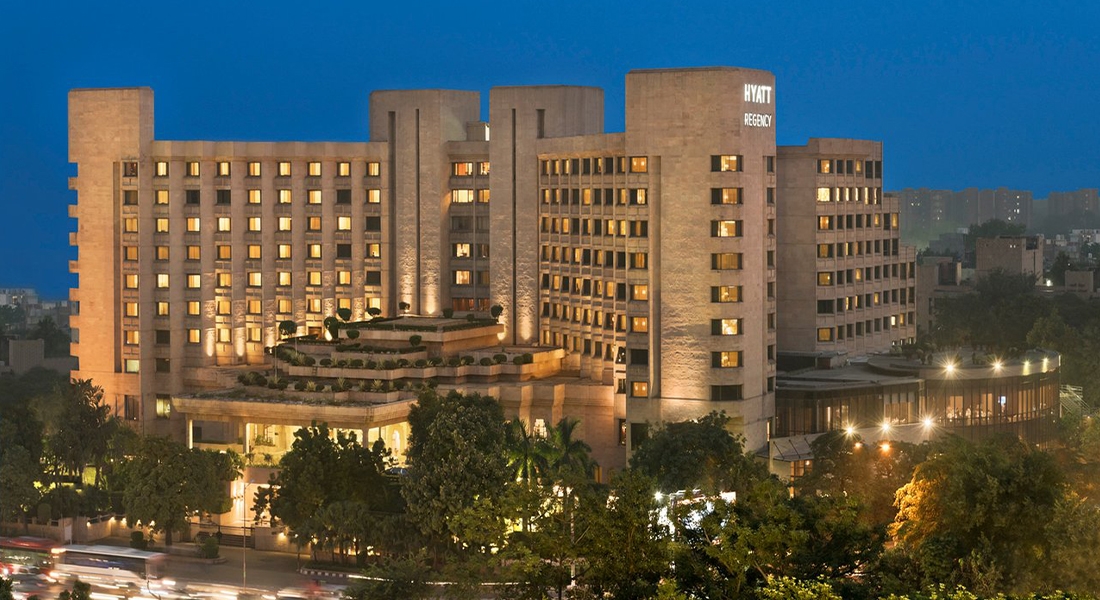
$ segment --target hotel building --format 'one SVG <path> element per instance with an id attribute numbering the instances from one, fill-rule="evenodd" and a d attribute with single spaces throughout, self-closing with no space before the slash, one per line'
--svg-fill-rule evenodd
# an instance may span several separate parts
<path id="1" fill-rule="evenodd" d="M 480 120 L 479 93 L 447 90 L 379 91 L 370 95 L 370 141 L 353 143 L 169 141 L 156 138 L 152 89 L 142 88 L 73 90 L 69 97 L 70 161 L 78 166 L 69 186 L 77 192 L 74 274 L 73 354 L 80 359 L 74 377 L 94 379 L 117 412 L 146 432 L 191 438 L 193 422 L 174 397 L 225 386 L 226 374 L 272 364 L 264 349 L 280 342 L 279 323 L 294 320 L 300 334 L 324 334 L 324 319 L 346 308 L 357 322 L 377 308 L 384 316 L 482 312 L 497 304 L 504 308 L 496 339 L 501 348 L 552 347 L 565 351 L 558 374 L 522 385 L 556 385 L 545 400 L 561 412 L 571 388 L 551 381 L 565 376 L 606 391 L 590 395 L 608 418 L 583 431 L 590 444 L 643 437 L 649 423 L 679 420 L 725 409 L 751 449 L 764 447 L 774 407 L 776 337 L 777 176 L 773 74 L 739 67 L 632 71 L 626 78 L 626 132 L 604 133 L 602 90 L 568 86 L 500 87 L 490 91 L 488 122 Z M 308 406 L 296 412 L 308 424 Z"/>

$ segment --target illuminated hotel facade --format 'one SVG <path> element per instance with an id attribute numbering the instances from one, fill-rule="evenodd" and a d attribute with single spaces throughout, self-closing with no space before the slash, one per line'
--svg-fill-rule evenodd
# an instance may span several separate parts
<path id="1" fill-rule="evenodd" d="M 784 151 L 775 147 L 775 82 L 770 72 L 736 68 L 634 70 L 626 76 L 625 133 L 603 132 L 603 90 L 568 86 L 501 87 L 490 90 L 488 122 L 481 121 L 479 93 L 442 90 L 380 91 L 370 95 L 370 142 L 343 143 L 167 141 L 154 134 L 153 93 L 147 88 L 73 90 L 69 97 L 70 161 L 77 164 L 74 244 L 77 248 L 73 354 L 80 359 L 73 376 L 95 380 L 117 412 L 147 432 L 183 436 L 189 420 L 172 406 L 172 396 L 225 386 L 226 374 L 271 363 L 264 350 L 280 341 L 279 322 L 295 321 L 299 334 L 322 333 L 324 319 L 344 307 L 359 321 L 374 307 L 384 315 L 481 312 L 502 305 L 500 346 L 562 348 L 566 356 L 559 374 L 601 386 L 609 425 L 585 431 L 586 439 L 613 438 L 629 448 L 653 423 L 681 420 L 724 409 L 751 450 L 765 446 L 774 412 L 777 341 L 786 318 L 799 325 L 790 343 L 808 333 L 815 348 L 823 322 L 871 350 L 910 334 L 889 317 L 905 313 L 907 255 L 897 253 L 896 211 L 881 204 L 881 144 L 787 151 L 800 172 L 826 157 L 873 166 L 874 176 L 852 184 L 868 202 L 828 204 L 833 211 L 867 214 L 866 254 L 831 272 L 861 268 L 891 299 L 847 315 L 825 317 L 791 300 L 789 315 L 782 308 L 785 288 L 805 302 L 819 302 L 817 246 L 846 242 L 816 229 L 821 173 L 805 174 L 807 184 L 784 178 Z M 805 212 L 783 225 L 784 184 Z M 796 262 L 789 273 L 813 277 L 795 285 L 782 283 L 785 256 Z M 872 321 L 888 324 L 889 334 L 868 325 L 862 337 L 853 326 Z M 783 251 L 784 236 L 808 248 Z"/>

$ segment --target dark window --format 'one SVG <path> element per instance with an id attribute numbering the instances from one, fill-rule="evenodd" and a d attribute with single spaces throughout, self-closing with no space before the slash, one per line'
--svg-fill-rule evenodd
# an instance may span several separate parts
<path id="1" fill-rule="evenodd" d="M 336 192 L 336 204 L 351 204 L 351 189 L 337 189 Z"/>
<path id="2" fill-rule="evenodd" d="M 124 190 L 123 193 L 123 205 L 137 205 L 138 201 L 138 195 L 137 191 L 133 190 Z"/>
<path id="3" fill-rule="evenodd" d="M 742 399 L 742 385 L 715 385 L 711 387 L 711 401 L 733 401 Z"/>
<path id="4" fill-rule="evenodd" d="M 126 395 L 124 397 L 124 419 L 135 421 L 139 419 L 140 415 L 140 401 L 138 396 Z"/>
<path id="5" fill-rule="evenodd" d="M 351 258 L 352 255 L 351 244 L 344 243 L 336 244 L 337 255 L 336 253 L 336 258 Z"/>
<path id="6" fill-rule="evenodd" d="M 231 190 L 227 189 L 220 189 L 216 191 L 216 204 L 223 205 L 227 205 L 231 203 Z"/>
<path id="7" fill-rule="evenodd" d="M 648 349 L 629 349 L 630 359 L 630 365 L 640 365 L 647 366 L 649 354 Z"/>
<path id="8" fill-rule="evenodd" d="M 618 419 L 618 442 L 620 446 L 626 446 L 627 438 L 627 429 L 628 431 L 627 421 L 624 419 Z"/>
<path id="9" fill-rule="evenodd" d="M 170 373 L 170 359 L 166 358 L 155 358 L 155 368 L 156 372 L 161 373 Z"/>
<path id="10" fill-rule="evenodd" d="M 155 330 L 155 344 L 161 345 L 170 344 L 171 338 L 171 330 Z"/>
<path id="11" fill-rule="evenodd" d="M 138 177 L 138 162 L 122 162 L 123 172 L 123 177 Z"/>
<path id="12" fill-rule="evenodd" d="M 381 271 L 366 271 L 365 276 L 365 285 L 374 285 L 376 286 L 381 285 Z"/>
<path id="13" fill-rule="evenodd" d="M 185 191 L 185 203 L 189 205 L 196 205 L 200 204 L 200 190 L 194 189 L 190 189 Z"/>
<path id="14" fill-rule="evenodd" d="M 377 216 L 369 216 L 365 218 L 365 226 L 364 230 L 368 232 L 381 232 L 381 217 Z"/>

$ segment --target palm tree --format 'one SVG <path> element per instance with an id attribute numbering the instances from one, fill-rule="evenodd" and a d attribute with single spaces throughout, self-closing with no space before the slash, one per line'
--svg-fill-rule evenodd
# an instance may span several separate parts
<path id="1" fill-rule="evenodd" d="M 547 463 L 540 440 L 528 428 L 525 421 L 517 417 L 508 423 L 507 439 L 508 465 L 514 476 L 516 481 L 525 483 L 529 487 L 537 480 Z"/>
<path id="2" fill-rule="evenodd" d="M 557 478 L 564 478 L 569 475 L 590 477 L 596 464 L 590 456 L 591 449 L 589 445 L 583 441 L 574 437 L 576 427 L 579 423 L 577 419 L 562 418 L 552 429 L 548 438 L 545 442 L 549 471 Z"/>

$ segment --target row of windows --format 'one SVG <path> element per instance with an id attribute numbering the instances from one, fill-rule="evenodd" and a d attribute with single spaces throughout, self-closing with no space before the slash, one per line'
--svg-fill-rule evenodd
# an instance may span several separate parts
<path id="1" fill-rule="evenodd" d="M 215 177 L 231 177 L 233 161 L 215 161 L 213 165 Z M 203 162 L 198 161 L 185 161 L 183 165 L 185 177 L 200 177 Z M 277 161 L 275 165 L 275 177 L 292 177 L 292 161 Z M 305 167 L 305 174 L 309 177 L 319 177 L 323 175 L 323 163 L 319 161 L 307 161 Z M 170 173 L 170 161 L 158 160 L 154 164 L 154 173 L 156 177 L 168 177 Z M 248 161 L 245 168 L 248 177 L 258 177 L 262 176 L 263 164 L 259 161 Z M 335 172 L 337 177 L 349 177 L 351 173 L 351 163 L 346 161 L 335 162 Z M 138 177 L 138 163 L 133 161 L 126 161 L 122 167 L 124 177 Z M 366 176 L 380 176 L 380 162 L 366 162 Z M 486 173 L 488 168 L 486 163 Z"/>
<path id="2" fill-rule="evenodd" d="M 453 176 L 464 177 L 478 175 L 486 176 L 490 174 L 490 163 L 487 161 L 481 161 L 479 162 L 452 162 L 452 168 L 451 172 Z"/>
<path id="3" fill-rule="evenodd" d="M 486 189 L 456 189 L 451 191 L 451 203 L 464 204 L 477 202 L 480 203 L 488 203 L 490 199 L 490 190 Z"/>
<path id="4" fill-rule="evenodd" d="M 817 162 L 817 172 L 822 174 L 855 175 L 855 176 L 864 175 L 868 179 L 882 179 L 882 160 L 877 161 L 845 159 L 819 159 Z"/>
<path id="5" fill-rule="evenodd" d="M 233 246 L 226 244 L 216 244 L 214 248 L 216 260 L 232 260 Z M 188 245 L 184 247 L 186 261 L 201 261 L 202 247 L 198 245 Z M 263 247 L 258 244 L 245 245 L 246 259 L 251 260 L 261 259 L 263 254 Z M 276 244 L 276 258 L 280 260 L 292 259 L 292 244 Z M 163 245 L 154 246 L 154 259 L 159 262 L 168 261 L 170 257 L 170 247 Z M 123 246 L 123 260 L 127 262 L 134 262 L 139 260 L 139 249 L 135 246 Z M 377 243 L 364 244 L 365 258 L 381 258 L 381 245 Z M 315 259 L 322 258 L 322 244 L 307 244 L 306 248 L 308 258 Z M 336 244 L 336 252 L 337 258 L 351 258 L 351 244 Z M 488 257 L 488 245 L 478 245 L 485 246 L 485 256 Z"/>
<path id="6" fill-rule="evenodd" d="M 648 269 L 648 252 L 618 252 L 607 250 L 553 246 L 543 245 L 541 255 L 543 261 L 560 264 L 573 264 L 585 266 L 593 266 L 623 269 Z"/>
<path id="7" fill-rule="evenodd" d="M 475 272 L 470 270 L 454 270 L 452 273 L 452 283 L 455 285 L 471 285 L 473 282 L 473 276 Z M 490 281 L 489 271 L 485 270 L 476 271 L 476 285 L 489 285 Z"/>
<path id="8" fill-rule="evenodd" d="M 877 281 L 886 278 L 899 278 L 906 279 L 907 271 L 904 264 L 894 263 L 894 264 L 833 271 L 819 271 L 817 275 L 817 285 L 822 286 L 844 285 L 848 283 L 858 283 L 866 281 Z"/>
<path id="9" fill-rule="evenodd" d="M 489 244 L 473 244 L 464 242 L 462 243 L 456 243 L 452 244 L 452 258 L 472 258 L 487 259 L 490 255 L 490 248 Z"/>
<path id="10" fill-rule="evenodd" d="M 870 255 L 899 256 L 899 241 L 896 237 L 891 239 L 856 241 L 818 244 L 817 249 L 817 257 L 823 259 L 839 257 Z"/>
<path id="11" fill-rule="evenodd" d="M 623 332 L 629 331 L 633 333 L 643 333 L 648 332 L 648 318 L 644 316 L 638 316 L 628 317 L 627 315 L 610 312 L 606 313 L 600 310 L 557 303 L 543 302 L 542 307 L 542 317 L 551 318 L 556 320 L 600 327 L 608 331 Z"/>
<path id="12" fill-rule="evenodd" d="M 368 232 L 381 232 L 381 216 L 365 216 L 363 220 L 363 231 Z M 122 218 L 122 229 L 124 233 L 139 233 L 139 220 L 136 216 Z M 313 232 L 319 232 L 323 230 L 323 218 L 318 216 L 305 217 L 306 231 Z M 215 217 L 215 231 L 223 233 L 232 232 L 232 217 Z M 276 232 L 291 232 L 293 223 L 292 217 L 275 217 Z M 166 217 L 159 217 L 154 220 L 154 229 L 156 233 L 169 233 L 172 220 Z M 263 217 L 246 217 L 246 230 L 250 232 L 261 232 L 263 228 Z M 189 233 L 200 233 L 201 225 L 200 217 L 187 217 L 184 221 L 185 230 Z M 347 216 L 338 216 L 336 220 L 336 231 L 352 231 L 353 217 Z M 485 217 L 486 229 L 488 225 L 488 217 Z"/>
<path id="13" fill-rule="evenodd" d="M 273 274 L 275 283 L 279 287 L 293 286 L 293 277 L 291 271 L 277 271 Z M 227 272 L 219 272 L 214 274 L 216 285 L 220 288 L 232 288 L 234 274 Z M 338 285 L 352 285 L 351 271 L 345 270 L 335 270 L 333 274 L 333 284 Z M 186 289 L 202 289 L 202 274 L 191 273 L 184 275 Z M 306 286 L 319 286 L 324 285 L 322 271 L 305 271 Z M 248 287 L 263 287 L 263 274 L 259 272 L 246 272 L 244 276 Z M 365 274 L 364 285 L 381 285 L 381 271 L 367 270 Z M 165 273 L 156 273 L 155 278 L 155 288 L 160 289 L 169 289 L 171 280 L 170 275 Z M 128 274 L 123 277 L 123 289 L 138 289 L 138 276 L 134 274 Z"/>
<path id="14" fill-rule="evenodd" d="M 557 159 L 545 159 L 540 161 L 540 173 L 544 175 L 572 175 L 607 174 L 648 173 L 648 157 L 640 156 L 632 157 L 608 157 Z"/>
<path id="15" fill-rule="evenodd" d="M 648 221 L 640 220 L 622 220 L 608 219 L 602 220 L 592 219 L 542 217 L 540 221 L 540 229 L 542 233 L 556 233 L 578 235 L 593 235 L 631 237 L 648 237 Z"/>
<path id="16" fill-rule="evenodd" d="M 233 189 L 223 188 L 215 190 L 215 205 L 232 205 Z M 184 189 L 184 200 L 186 205 L 201 205 L 203 195 L 201 189 Z M 171 191 L 167 189 L 155 189 L 154 194 L 154 204 L 163 206 L 170 205 Z M 351 189 L 335 189 L 335 203 L 339 205 L 346 205 L 351 204 Z M 319 205 L 323 203 L 324 194 L 322 190 L 311 189 L 306 191 L 306 200 L 308 204 Z M 288 205 L 293 203 L 293 194 L 291 189 L 276 189 L 277 204 Z M 263 195 L 260 189 L 245 189 L 247 203 L 253 205 L 262 204 Z M 122 205 L 130 206 L 138 204 L 138 192 L 134 190 L 122 190 Z M 379 204 L 381 200 L 381 190 L 377 188 L 370 188 L 365 190 L 366 204 Z M 483 202 L 488 202 L 488 190 L 478 190 L 485 192 Z"/>
<path id="17" fill-rule="evenodd" d="M 817 299 L 817 314 L 833 314 L 886 304 L 896 304 L 907 305 L 915 303 L 915 287 L 886 290 L 859 295 L 847 296 L 834 299 Z"/>
<path id="18" fill-rule="evenodd" d="M 837 341 L 859 336 L 868 335 L 890 329 L 904 327 L 908 323 L 912 323 L 914 318 L 914 312 L 909 312 L 854 323 L 832 327 L 817 328 L 817 338 L 819 342 L 826 342 Z"/>
<path id="19" fill-rule="evenodd" d="M 560 291 L 590 297 L 598 298 L 603 297 L 621 300 L 648 301 L 648 284 L 632 284 L 607 282 L 585 278 L 557 275 L 543 274 L 541 279 L 542 289 L 547 290 Z"/>
<path id="20" fill-rule="evenodd" d="M 262 300 L 253 298 L 245 299 L 246 314 L 253 315 L 262 315 Z M 276 311 L 281 314 L 293 314 L 293 300 L 288 298 L 276 298 Z M 202 316 L 202 302 L 193 300 L 183 302 L 187 316 Z M 171 304 L 167 301 L 158 301 L 154 302 L 155 317 L 169 317 L 171 312 Z M 216 300 L 214 306 L 215 314 L 224 316 L 231 315 L 231 300 Z M 135 302 L 123 302 L 123 316 L 135 318 L 139 316 L 139 304 Z M 321 313 L 321 299 L 314 297 L 305 298 L 307 313 Z M 351 308 L 351 303 L 349 298 L 337 298 L 338 308 Z M 374 275 L 368 271 L 368 279 L 375 279 L 380 280 L 380 274 Z M 377 298 L 368 299 L 371 305 L 380 305 Z M 350 282 L 350 272 L 346 275 Z"/>
<path id="21" fill-rule="evenodd" d="M 737 401 L 743 399 L 742 385 L 738 384 L 734 385 L 714 385 L 710 386 L 710 401 Z M 648 382 L 644 381 L 631 381 L 630 384 L 629 396 L 636 398 L 645 398 L 649 396 Z M 774 382 L 773 378 L 769 378 L 769 391 L 774 390 Z"/>
<path id="22" fill-rule="evenodd" d="M 818 187 L 816 194 L 816 200 L 821 203 L 834 202 L 853 202 L 871 205 L 881 205 L 882 193 L 881 188 L 875 187 Z"/>
<path id="23" fill-rule="evenodd" d="M 647 188 L 543 188 L 541 194 L 542 205 L 581 205 L 585 206 L 594 205 L 618 206 L 635 205 L 646 205 L 648 201 Z"/>
<path id="24" fill-rule="evenodd" d="M 818 216 L 818 230 L 823 231 L 837 229 L 837 230 L 871 228 L 881 228 L 886 231 L 899 229 L 899 220 L 898 213 L 880 214 L 871 214 L 824 215 Z"/>

